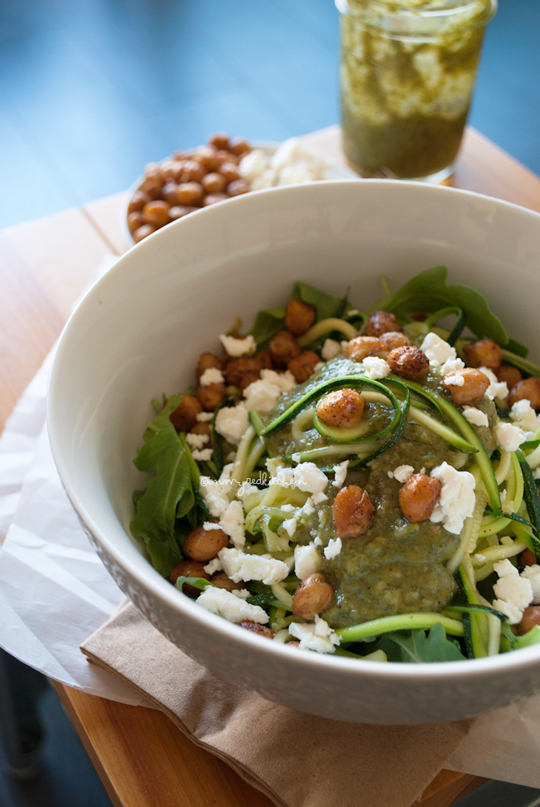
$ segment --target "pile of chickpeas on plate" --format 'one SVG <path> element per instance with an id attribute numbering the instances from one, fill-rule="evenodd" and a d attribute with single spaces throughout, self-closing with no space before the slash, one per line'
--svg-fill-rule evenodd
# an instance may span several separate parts
<path id="1" fill-rule="evenodd" d="M 196 210 L 248 192 L 250 187 L 239 174 L 238 166 L 242 158 L 251 151 L 251 147 L 244 138 L 230 139 L 226 133 L 218 133 L 210 136 L 206 145 L 198 147 L 194 152 L 178 151 L 169 159 L 161 163 L 151 163 L 146 168 L 143 180 L 128 203 L 127 225 L 136 244 L 160 228 Z"/>

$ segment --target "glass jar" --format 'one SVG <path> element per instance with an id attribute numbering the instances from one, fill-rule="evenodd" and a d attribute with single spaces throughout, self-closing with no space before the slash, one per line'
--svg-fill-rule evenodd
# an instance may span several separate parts
<path id="1" fill-rule="evenodd" d="M 364 0 L 335 0 L 341 15 L 342 53 L 341 64 L 341 108 L 344 151 L 352 166 L 364 176 L 398 178 L 440 182 L 452 173 L 469 110 L 485 27 L 496 11 L 496 0 Z"/>

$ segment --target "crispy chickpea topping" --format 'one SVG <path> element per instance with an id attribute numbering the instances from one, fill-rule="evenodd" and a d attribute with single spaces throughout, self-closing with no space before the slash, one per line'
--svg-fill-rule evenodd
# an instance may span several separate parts
<path id="1" fill-rule="evenodd" d="M 540 378 L 535 377 L 531 377 L 520 381 L 513 386 L 510 391 L 508 397 L 508 405 L 511 406 L 518 401 L 525 399 L 529 400 L 531 407 L 536 410 L 540 410 Z"/>
<path id="2" fill-rule="evenodd" d="M 339 428 L 347 428 L 358 424 L 364 415 L 365 401 L 361 394 L 356 389 L 345 388 L 328 393 L 318 404 L 316 408 L 316 412 L 319 418 L 328 426 Z"/>
<path id="3" fill-rule="evenodd" d="M 271 639 L 273 639 L 276 633 L 268 627 L 254 622 L 250 620 L 245 620 L 241 622 L 240 621 L 239 626 L 249 631 L 264 637 Z"/>
<path id="4" fill-rule="evenodd" d="M 320 363 L 320 357 L 312 351 L 307 351 L 300 354 L 300 355 L 288 362 L 287 366 L 288 370 L 292 373 L 297 383 L 302 383 L 308 379 L 313 373 L 317 364 Z"/>
<path id="5" fill-rule="evenodd" d="M 177 565 L 170 573 L 170 580 L 174 585 L 179 577 L 201 578 L 209 581 L 210 575 L 204 569 L 205 563 L 192 560 L 186 560 Z M 183 593 L 193 599 L 197 598 L 201 592 L 198 588 L 190 585 L 183 585 Z"/>
<path id="6" fill-rule="evenodd" d="M 399 332 L 403 331 L 394 314 L 384 311 L 372 311 L 369 317 L 366 329 L 366 335 L 376 337 L 378 337 L 387 332 Z"/>
<path id="7" fill-rule="evenodd" d="M 348 485 L 340 490 L 336 496 L 333 507 L 333 522 L 337 537 L 343 538 L 354 538 L 363 535 L 370 527 L 375 516 L 375 509 L 367 492 L 362 488 L 356 485 Z"/>
<path id="8" fill-rule="evenodd" d="M 526 634 L 536 626 L 540 624 L 540 605 L 526 607 L 521 620 L 517 627 L 518 633 L 522 635 Z"/>
<path id="9" fill-rule="evenodd" d="M 203 411 L 201 403 L 196 397 L 189 395 L 183 395 L 179 405 L 170 416 L 170 421 L 178 431 L 188 432 L 194 427 L 197 422 L 197 415 Z"/>
<path id="10" fill-rule="evenodd" d="M 217 587 L 225 589 L 230 592 L 237 590 L 241 590 L 244 586 L 244 584 L 235 582 L 231 579 L 223 572 L 221 572 L 212 576 L 211 581 Z"/>
<path id="11" fill-rule="evenodd" d="M 219 551 L 228 545 L 228 535 L 216 525 L 216 529 L 207 530 L 200 526 L 196 527 L 186 538 L 183 545 L 183 553 L 195 561 L 207 562 L 216 557 Z"/>
<path id="12" fill-rule="evenodd" d="M 501 365 L 503 357 L 503 352 L 501 347 L 492 340 L 488 339 L 482 339 L 468 344 L 463 348 L 466 358 L 466 362 L 468 366 L 475 368 L 484 366 L 496 372 Z"/>
<path id="13" fill-rule="evenodd" d="M 280 331 L 271 340 L 269 346 L 271 356 L 273 361 L 279 365 L 286 365 L 295 358 L 301 354 L 302 349 L 295 336 L 288 331 Z"/>
<path id="14" fill-rule="evenodd" d="M 357 336 L 350 340 L 343 350 L 343 354 L 344 358 L 351 359 L 360 362 L 368 356 L 380 353 L 383 348 L 380 338 L 370 336 Z"/>
<path id="15" fill-rule="evenodd" d="M 474 368 L 466 368 L 449 374 L 443 378 L 443 384 L 446 390 L 450 393 L 453 403 L 459 406 L 469 405 L 473 405 L 477 403 L 481 400 L 490 384 L 489 380 L 483 372 Z M 465 379 L 462 386 L 451 383 L 455 376 Z"/>
<path id="16" fill-rule="evenodd" d="M 206 352 L 200 355 L 196 372 L 199 379 L 207 369 L 218 369 L 223 372 L 225 365 L 222 359 L 218 356 L 210 352 Z"/>
<path id="17" fill-rule="evenodd" d="M 293 597 L 293 601 L 292 610 L 295 615 L 308 619 L 312 619 L 330 606 L 334 597 L 334 592 L 332 588 L 326 581 L 323 575 L 319 573 L 314 573 L 301 582 L 297 588 Z"/>
<path id="18" fill-rule="evenodd" d="M 519 369 L 510 365 L 505 364 L 501 364 L 501 366 L 495 371 L 498 381 L 507 383 L 508 388 L 509 390 L 519 382 L 522 380 L 522 375 Z"/>
<path id="19" fill-rule="evenodd" d="M 315 309 L 310 305 L 300 300 L 293 299 L 289 301 L 286 308 L 285 323 L 288 330 L 296 336 L 300 336 L 307 332 L 313 324 L 315 320 Z"/>
<path id="20" fill-rule="evenodd" d="M 527 548 L 520 554 L 519 565 L 523 567 L 534 565 L 538 562 L 535 553 L 531 549 Z"/>
<path id="21" fill-rule="evenodd" d="M 408 521 L 413 522 L 420 522 L 428 520 L 432 514 L 440 494 L 442 487 L 440 480 L 433 478 L 421 473 L 411 476 L 409 479 L 400 489 L 399 494 L 399 503 L 403 514 Z"/>
<path id="22" fill-rule="evenodd" d="M 387 357 L 387 361 L 393 373 L 409 380 L 418 381 L 422 380 L 427 374 L 429 370 L 429 361 L 427 357 L 420 348 L 411 346 L 405 346 L 396 348 L 389 353 Z"/>
<path id="23" fill-rule="evenodd" d="M 404 333 L 395 331 L 389 331 L 384 333 L 379 336 L 382 347 L 381 355 L 386 352 L 387 353 L 399 347 L 410 346 L 411 343 L 409 338 Z"/>
<path id="24" fill-rule="evenodd" d="M 209 385 L 197 387 L 196 394 L 198 400 L 205 411 L 214 411 L 216 408 L 226 396 L 226 386 L 222 383 L 214 383 Z"/>
<path id="25" fill-rule="evenodd" d="M 232 359 L 227 363 L 224 374 L 227 384 L 238 387 L 243 390 L 252 380 L 256 380 L 259 376 L 260 372 L 260 363 L 256 357 L 243 356 L 236 359 Z"/>

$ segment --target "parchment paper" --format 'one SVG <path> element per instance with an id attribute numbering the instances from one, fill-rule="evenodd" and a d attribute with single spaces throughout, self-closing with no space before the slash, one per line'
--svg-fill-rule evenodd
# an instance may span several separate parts
<path id="1" fill-rule="evenodd" d="M 0 439 L 0 645 L 9 653 L 54 679 L 92 694 L 131 704 L 148 704 L 140 695 L 110 673 L 88 664 L 78 646 L 112 615 L 123 598 L 122 593 L 104 568 L 79 525 L 63 489 L 52 458 L 45 424 L 47 379 L 52 359 L 52 352 L 21 398 Z M 446 766 L 459 771 L 540 788 L 540 695 L 482 717 Z M 111 258 L 101 269 L 109 267 L 115 258 Z"/>

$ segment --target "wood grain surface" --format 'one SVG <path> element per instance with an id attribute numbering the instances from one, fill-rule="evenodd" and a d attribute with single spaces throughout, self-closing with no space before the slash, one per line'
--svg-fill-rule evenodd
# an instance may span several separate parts
<path id="1" fill-rule="evenodd" d="M 121 254 L 128 248 L 119 219 L 127 194 L 118 194 L 60 214 L 7 229 L 0 233 L 0 377 L 3 393 L 0 399 L 0 429 L 61 331 L 73 303 L 91 277 L 96 266 L 106 254 Z M 238 777 L 228 766 L 184 737 L 163 714 L 154 710 L 123 705 L 57 685 L 57 690 L 116 807 L 166 807 L 173 805 L 196 807 L 268 807 L 272 802 Z M 468 129 L 452 182 L 453 186 L 490 195 L 540 211 L 540 180 L 475 130 Z M 486 780 L 443 770 L 424 793 L 421 807 L 446 807 Z M 304 137 L 307 145 L 333 159 L 343 161 L 338 127 L 331 127 Z"/>

